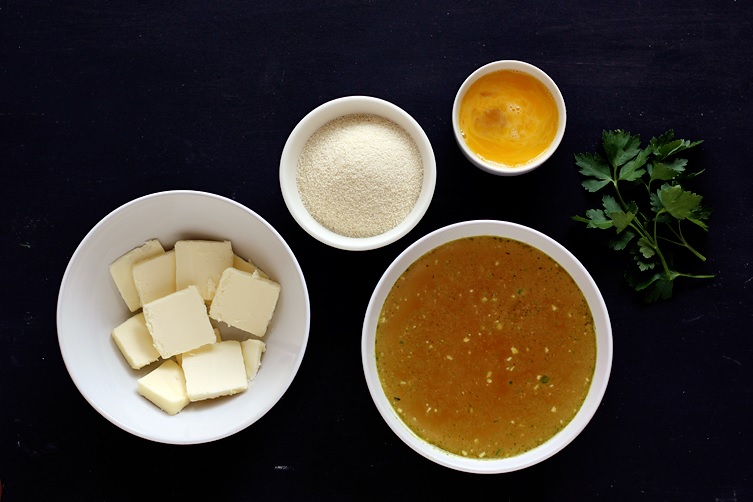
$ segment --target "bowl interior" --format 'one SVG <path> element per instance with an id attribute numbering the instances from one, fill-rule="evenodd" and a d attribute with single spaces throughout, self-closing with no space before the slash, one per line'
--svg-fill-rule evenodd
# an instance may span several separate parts
<path id="1" fill-rule="evenodd" d="M 128 432 L 153 441 L 177 444 L 199 443 L 219 439 L 239 431 L 255 422 L 274 406 L 292 382 L 303 358 L 308 338 L 310 317 L 308 292 L 302 272 L 294 255 L 283 239 L 265 220 L 249 209 L 229 199 L 203 192 L 175 191 L 149 195 L 128 203 L 109 214 L 88 233 L 74 253 L 65 272 L 59 292 L 57 318 L 59 344 L 65 364 L 75 384 L 88 402 L 107 419 Z M 110 337 L 112 329 L 132 315 L 125 306 L 109 274 L 108 265 L 121 255 L 151 238 L 158 238 L 166 249 L 171 248 L 177 240 L 191 238 L 231 240 L 235 253 L 251 260 L 282 286 L 276 312 L 264 341 L 267 345 L 260 371 L 245 393 L 205 402 L 192 403 L 175 416 L 169 416 L 137 393 L 137 380 L 155 366 L 137 370 L 131 369 Z"/>
<path id="2" fill-rule="evenodd" d="M 379 412 L 396 435 L 415 451 L 438 464 L 460 471 L 479 473 L 498 473 L 518 470 L 538 463 L 559 451 L 572 441 L 585 427 L 597 409 L 605 392 L 611 369 L 612 355 L 612 342 L 611 327 L 607 309 L 599 290 L 588 272 L 573 255 L 557 242 L 540 232 L 518 224 L 488 220 L 481 220 L 458 223 L 439 229 L 418 240 L 397 257 L 387 269 L 378 283 L 368 305 L 364 320 L 362 336 L 362 362 L 369 391 Z M 425 442 L 407 428 L 394 410 L 382 389 L 376 367 L 375 348 L 376 325 L 384 302 L 392 286 L 409 265 L 429 251 L 447 242 L 461 238 L 482 235 L 490 235 L 508 238 L 523 242 L 537 248 L 550 256 L 569 272 L 586 297 L 594 319 L 597 341 L 597 360 L 592 383 L 583 405 L 572 421 L 550 440 L 535 448 L 515 457 L 500 459 L 477 459 L 453 455 Z"/>
<path id="3" fill-rule="evenodd" d="M 355 251 L 375 249 L 390 244 L 408 233 L 424 215 L 432 199 L 436 182 L 436 163 L 431 143 L 420 125 L 406 112 L 392 103 L 369 96 L 349 96 L 330 101 L 319 106 L 306 115 L 292 131 L 283 149 L 280 164 L 280 182 L 283 198 L 292 216 L 304 230 L 319 241 L 336 248 Z M 399 225 L 380 235 L 366 238 L 354 238 L 340 235 L 324 227 L 310 215 L 303 204 L 298 190 L 296 178 L 299 157 L 307 141 L 320 127 L 341 116 L 361 113 L 379 115 L 396 123 L 408 132 L 416 143 L 422 157 L 424 174 L 422 189 L 415 207 Z"/>
<path id="4" fill-rule="evenodd" d="M 514 176 L 527 173 L 542 165 L 557 149 L 564 135 L 567 120 L 565 103 L 561 92 L 555 82 L 540 68 L 525 62 L 514 60 L 502 60 L 489 63 L 479 68 L 466 78 L 455 96 L 452 113 L 452 122 L 456 142 L 466 158 L 477 167 L 492 174 L 504 176 Z M 458 119 L 461 101 L 470 86 L 482 76 L 501 70 L 513 70 L 523 72 L 535 77 L 545 85 L 553 97 L 558 108 L 559 122 L 556 136 L 545 152 L 526 165 L 515 167 L 509 167 L 485 161 L 469 148 L 463 138 Z"/>

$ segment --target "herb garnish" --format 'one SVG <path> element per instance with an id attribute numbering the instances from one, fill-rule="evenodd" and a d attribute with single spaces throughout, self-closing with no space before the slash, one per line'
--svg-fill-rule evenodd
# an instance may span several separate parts
<path id="1" fill-rule="evenodd" d="M 574 216 L 573 220 L 587 224 L 587 228 L 606 229 L 614 228 L 616 234 L 608 243 L 612 249 L 629 253 L 632 257 L 626 273 L 626 280 L 631 287 L 642 294 L 648 303 L 672 297 L 673 281 L 679 277 L 705 279 L 714 276 L 685 273 L 675 270 L 673 251 L 680 248 L 685 249 L 701 261 L 706 261 L 705 257 L 689 243 L 683 230 L 689 224 L 706 232 L 710 209 L 702 204 L 702 197 L 684 188 L 689 180 L 701 174 L 703 170 L 690 172 L 687 159 L 675 157 L 679 153 L 703 142 L 675 139 L 673 130 L 653 139 L 642 149 L 640 137 L 621 130 L 605 131 L 601 133 L 603 153 L 584 153 L 575 155 L 575 162 L 586 179 L 581 183 L 588 192 L 596 192 L 606 188 L 614 194 L 602 196 L 603 209 L 589 209 L 584 216 Z"/>

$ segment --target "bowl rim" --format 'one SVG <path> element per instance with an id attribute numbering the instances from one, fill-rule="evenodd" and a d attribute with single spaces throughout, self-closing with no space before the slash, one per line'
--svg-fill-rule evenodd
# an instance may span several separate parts
<path id="1" fill-rule="evenodd" d="M 383 99 L 366 95 L 352 95 L 336 98 L 321 104 L 306 114 L 293 129 L 287 139 L 280 158 L 279 175 L 280 187 L 284 201 L 290 213 L 297 223 L 311 236 L 325 244 L 338 249 L 353 251 L 366 251 L 383 247 L 398 240 L 410 232 L 419 222 L 429 208 L 435 190 L 437 174 L 436 161 L 430 140 L 421 126 L 408 112 L 395 104 Z M 302 202 L 298 191 L 296 177 L 298 158 L 306 142 L 320 127 L 339 117 L 359 113 L 374 114 L 395 122 L 410 134 L 420 151 L 423 163 L 423 183 L 419 198 L 411 211 L 401 223 L 380 235 L 362 238 L 357 238 L 340 235 L 328 229 L 315 220 L 308 212 Z"/>
<path id="2" fill-rule="evenodd" d="M 387 268 L 374 289 L 364 316 L 361 344 L 363 370 L 369 392 L 378 411 L 390 429 L 408 446 L 416 452 L 435 463 L 459 471 L 481 474 L 495 474 L 515 471 L 535 465 L 554 455 L 573 441 L 585 428 L 596 412 L 605 394 L 611 371 L 613 352 L 612 330 L 607 307 L 596 283 L 582 264 L 570 251 L 546 234 L 520 224 L 498 220 L 469 220 L 448 225 L 427 234 L 406 248 Z M 416 259 L 440 245 L 461 238 L 480 235 L 497 235 L 527 243 L 551 256 L 571 275 L 586 296 L 594 318 L 597 341 L 597 360 L 593 379 L 584 403 L 570 423 L 549 440 L 533 449 L 516 456 L 502 459 L 477 459 L 456 455 L 445 451 L 421 439 L 405 425 L 385 396 L 376 368 L 374 344 L 376 322 L 387 294 L 396 280 Z"/>
<path id="3" fill-rule="evenodd" d="M 306 350 L 310 333 L 311 310 L 309 293 L 305 277 L 295 254 L 280 233 L 263 217 L 245 205 L 224 196 L 204 191 L 179 189 L 155 192 L 140 196 L 120 205 L 108 213 L 95 224 L 80 241 L 67 263 L 65 271 L 60 282 L 56 304 L 56 328 L 59 349 L 67 372 L 81 396 L 102 416 L 121 429 L 135 436 L 158 443 L 182 445 L 199 444 L 219 440 L 240 432 L 259 420 L 277 404 L 292 384 L 300 369 Z M 110 413 L 94 397 L 83 380 L 83 376 L 73 365 L 72 348 L 64 335 L 66 287 L 72 279 L 71 275 L 81 255 L 85 252 L 87 245 L 108 222 L 131 207 L 159 198 L 185 195 L 208 198 L 226 204 L 251 216 L 267 229 L 287 252 L 295 268 L 294 273 L 300 282 L 300 288 L 305 309 L 302 314 L 304 319 L 300 349 L 292 363 L 287 381 L 273 395 L 272 403 L 260 410 L 255 416 L 241 418 L 232 427 L 228 427 L 220 432 L 206 432 L 187 439 L 179 438 L 165 438 L 148 432 L 133 426 Z"/>
<path id="4" fill-rule="evenodd" d="M 476 69 L 463 81 L 454 98 L 452 110 L 452 123 L 454 136 L 459 147 L 466 158 L 477 167 L 489 173 L 501 176 L 516 176 L 528 173 L 543 165 L 554 153 L 560 145 L 565 133 L 567 122 L 567 110 L 562 92 L 552 78 L 540 68 L 530 63 L 513 59 L 492 61 Z M 467 145 L 463 138 L 458 119 L 460 106 L 463 97 L 471 85 L 482 76 L 501 70 L 516 70 L 532 75 L 540 81 L 548 88 L 554 99 L 559 112 L 559 126 L 554 139 L 547 150 L 523 166 L 515 167 L 506 166 L 484 160 L 473 152 Z"/>

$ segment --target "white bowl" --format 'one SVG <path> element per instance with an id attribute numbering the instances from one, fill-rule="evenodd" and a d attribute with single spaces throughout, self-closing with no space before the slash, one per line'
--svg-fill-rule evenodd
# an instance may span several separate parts
<path id="1" fill-rule="evenodd" d="M 489 220 L 480 220 L 457 223 L 437 230 L 418 240 L 399 255 L 387 269 L 376 286 L 367 308 L 362 331 L 362 362 L 369 391 L 380 414 L 395 434 L 411 448 L 433 462 L 452 469 L 473 473 L 500 473 L 518 470 L 534 465 L 552 456 L 566 446 L 583 430 L 598 408 L 606 389 L 611 369 L 612 357 L 612 336 L 608 311 L 599 290 L 588 272 L 572 254 L 551 238 L 533 229 L 513 223 Z M 460 238 L 485 235 L 498 236 L 526 243 L 544 252 L 558 262 L 573 278 L 586 297 L 594 319 L 597 345 L 597 359 L 592 382 L 584 403 L 571 422 L 549 440 L 533 449 L 514 457 L 499 459 L 483 459 L 460 456 L 446 452 L 421 439 L 407 427 L 391 405 L 382 388 L 376 367 L 375 346 L 376 325 L 384 302 L 394 283 L 408 267 L 424 254 L 443 244 Z"/>
<path id="2" fill-rule="evenodd" d="M 276 404 L 293 381 L 303 358 L 309 334 L 310 306 L 305 280 L 295 256 L 278 232 L 256 213 L 232 200 L 213 194 L 191 191 L 168 191 L 141 197 L 116 209 L 99 222 L 84 238 L 70 260 L 60 286 L 57 309 L 57 324 L 60 349 L 69 374 L 85 399 L 101 414 L 115 425 L 137 436 L 158 442 L 174 444 L 193 444 L 217 440 L 238 432 L 257 421 Z M 179 239 L 194 238 L 230 240 L 236 254 L 251 260 L 282 286 L 276 311 L 264 340 L 267 345 L 260 370 L 245 392 L 204 402 L 191 403 L 176 415 L 170 416 L 137 393 L 137 379 L 154 366 L 134 371 L 127 363 L 110 336 L 112 329 L 132 315 L 126 307 L 109 273 L 109 264 L 126 252 L 152 238 L 158 238 L 167 250 Z"/>
<path id="3" fill-rule="evenodd" d="M 476 70 L 463 82 L 456 95 L 453 106 L 452 115 L 452 121 L 455 138 L 461 150 L 467 159 L 477 167 L 492 174 L 504 176 L 515 176 L 530 172 L 542 165 L 557 149 L 564 135 L 566 124 L 566 106 L 561 92 L 553 80 L 543 71 L 537 67 L 525 62 L 514 60 L 501 60 L 486 64 Z M 468 89 L 481 77 L 490 73 L 504 70 L 511 70 L 526 73 L 534 77 L 544 84 L 554 98 L 558 111 L 559 118 L 558 129 L 554 139 L 547 149 L 533 160 L 523 166 L 511 167 L 488 161 L 482 158 L 470 149 L 463 137 L 459 122 L 460 103 Z"/>
<path id="4" fill-rule="evenodd" d="M 324 103 L 307 114 L 292 131 L 284 147 L 280 162 L 280 182 L 283 198 L 292 216 L 305 231 L 320 242 L 339 249 L 358 251 L 374 249 L 385 246 L 401 238 L 414 228 L 428 209 L 434 192 L 436 181 L 436 163 L 431 143 L 420 125 L 406 112 L 394 104 L 378 98 L 366 96 L 347 96 Z M 418 147 L 423 163 L 423 184 L 417 203 L 403 221 L 393 228 L 379 235 L 370 237 L 356 238 L 338 234 L 320 224 L 306 209 L 299 193 L 297 179 L 298 162 L 302 151 L 309 138 L 320 128 L 334 119 L 350 114 L 374 114 L 390 120 L 397 124 L 410 134 Z"/>

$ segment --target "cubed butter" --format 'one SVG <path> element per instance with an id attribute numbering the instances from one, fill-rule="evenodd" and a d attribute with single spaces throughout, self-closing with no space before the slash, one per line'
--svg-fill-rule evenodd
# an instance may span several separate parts
<path id="1" fill-rule="evenodd" d="M 250 273 L 257 271 L 262 277 L 269 278 L 267 274 L 260 269 L 249 259 L 245 259 L 235 254 L 233 258 L 233 268 L 244 271 Z"/>
<path id="2" fill-rule="evenodd" d="M 227 340 L 211 344 L 183 354 L 182 359 L 182 367 L 185 375 L 187 395 L 191 402 L 235 394 L 248 389 L 248 380 L 241 345 L 237 340 Z"/>
<path id="3" fill-rule="evenodd" d="M 206 304 L 195 286 L 190 286 L 144 305 L 143 309 L 146 325 L 152 337 L 154 346 L 162 357 L 166 359 L 175 355 L 189 351 L 215 342 L 216 338 L 215 332 L 207 313 Z"/>
<path id="4" fill-rule="evenodd" d="M 129 251 L 117 259 L 109 266 L 109 270 L 117 288 L 130 311 L 135 312 L 142 306 L 133 280 L 132 269 L 133 265 L 148 258 L 156 256 L 165 252 L 165 251 L 158 239 L 153 239 L 147 241 L 142 245 Z"/>
<path id="5" fill-rule="evenodd" d="M 214 328 L 215 338 L 215 342 L 221 342 L 222 340 L 221 333 L 219 329 L 218 328 Z M 175 356 L 175 360 L 178 364 L 182 364 L 182 354 L 176 354 Z"/>
<path id="6" fill-rule="evenodd" d="M 141 306 L 172 293 L 176 291 L 175 256 L 175 250 L 169 250 L 164 253 L 154 257 L 143 260 L 133 265 L 132 271 L 134 283 L 138 294 Z"/>
<path id="7" fill-rule="evenodd" d="M 233 259 L 234 255 L 230 241 L 186 240 L 177 241 L 174 247 L 176 263 L 176 289 L 180 290 L 190 285 L 196 286 L 203 299 L 208 302 L 213 300 L 220 278 L 224 270 L 233 266 Z"/>
<path id="8" fill-rule="evenodd" d="M 266 350 L 266 345 L 263 341 L 254 339 L 250 339 L 241 341 L 241 346 L 248 380 L 253 380 L 255 377 L 260 367 L 262 355 Z"/>
<path id="9" fill-rule="evenodd" d="M 160 355 L 153 345 L 152 337 L 147 328 L 143 312 L 139 312 L 112 330 L 112 337 L 117 346 L 128 363 L 134 369 L 139 369 L 159 359 Z"/>
<path id="10" fill-rule="evenodd" d="M 256 272 L 252 274 L 233 268 L 228 268 L 222 274 L 215 297 L 210 307 L 209 314 L 211 318 L 260 337 L 264 336 L 274 313 L 281 289 L 279 284 L 263 277 Z"/>
<path id="11" fill-rule="evenodd" d="M 138 387 L 138 393 L 170 415 L 174 415 L 179 412 L 190 402 L 186 390 L 186 382 L 183 370 L 177 363 L 172 360 L 168 360 L 137 381 Z"/>

